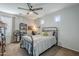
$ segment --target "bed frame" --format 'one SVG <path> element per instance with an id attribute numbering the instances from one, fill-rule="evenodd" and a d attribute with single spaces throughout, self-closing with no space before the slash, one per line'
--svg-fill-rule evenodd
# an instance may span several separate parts
<path id="1" fill-rule="evenodd" d="M 42 30 L 44 32 L 48 32 L 55 31 L 56 43 L 55 45 L 58 45 L 58 28 L 56 27 L 43 27 Z M 32 43 L 32 57 L 33 55 L 33 44 L 34 44 L 32 36 L 31 35 L 32 41 L 31 45 Z M 48 49 L 47 48 L 47 50 L 48 50 Z"/>
<path id="2" fill-rule="evenodd" d="M 42 32 L 48 32 L 55 31 L 56 43 L 55 45 L 58 45 L 58 28 L 56 27 L 43 27 L 42 30 Z M 31 52 L 32 52 L 31 56 L 33 56 L 33 51 L 34 47 L 33 49 L 34 44 L 33 37 L 31 35 L 32 43 L 31 42 L 32 47 Z M 48 49 L 47 48 L 47 50 L 48 50 Z"/>

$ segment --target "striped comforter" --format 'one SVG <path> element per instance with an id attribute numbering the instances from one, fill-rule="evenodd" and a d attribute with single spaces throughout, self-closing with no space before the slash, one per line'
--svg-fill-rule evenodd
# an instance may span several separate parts
<path id="1" fill-rule="evenodd" d="M 32 39 L 33 37 L 33 55 L 36 56 L 37 56 L 49 48 L 55 44 L 56 44 L 56 40 L 55 36 L 46 36 L 36 35 L 32 36 L 32 38 L 31 37 L 26 35 L 27 36 L 23 36 L 21 42 L 21 47 L 26 49 L 30 55 L 31 53 L 32 55 Z"/>

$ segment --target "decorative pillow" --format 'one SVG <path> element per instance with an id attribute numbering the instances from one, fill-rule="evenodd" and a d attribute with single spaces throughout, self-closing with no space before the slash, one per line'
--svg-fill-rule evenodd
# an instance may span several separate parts
<path id="1" fill-rule="evenodd" d="M 48 36 L 53 36 L 52 33 L 53 32 L 48 32 Z"/>
<path id="2" fill-rule="evenodd" d="M 50 31 L 52 32 L 42 32 L 42 35 L 45 36 L 55 36 L 56 32 L 54 31 Z"/>
<path id="3" fill-rule="evenodd" d="M 32 31 L 32 35 L 36 35 L 36 32 L 34 31 Z"/>
<path id="4" fill-rule="evenodd" d="M 46 32 L 42 32 L 43 36 L 48 36 L 48 33 Z"/>

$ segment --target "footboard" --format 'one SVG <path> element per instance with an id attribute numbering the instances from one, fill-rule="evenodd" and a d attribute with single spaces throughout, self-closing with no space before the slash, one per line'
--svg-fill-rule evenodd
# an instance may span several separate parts
<path id="1" fill-rule="evenodd" d="M 27 36 L 22 36 L 22 38 L 20 44 L 20 48 L 24 48 L 28 51 L 29 55 L 33 55 L 33 41 L 32 36 L 29 36 L 25 37 Z"/>

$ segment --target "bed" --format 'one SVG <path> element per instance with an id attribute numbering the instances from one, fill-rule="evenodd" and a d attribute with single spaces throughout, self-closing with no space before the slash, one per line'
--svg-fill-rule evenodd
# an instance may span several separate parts
<path id="1" fill-rule="evenodd" d="M 53 34 L 48 36 L 48 35 L 43 36 L 45 35 L 33 35 L 29 36 L 31 35 L 26 35 L 22 36 L 21 42 L 20 45 L 21 48 L 25 48 L 27 50 L 28 54 L 34 56 L 38 56 L 45 51 L 54 45 L 57 45 L 58 41 L 58 31 L 56 27 L 44 27 L 43 29 L 42 27 L 42 32 L 49 32 Z"/>

